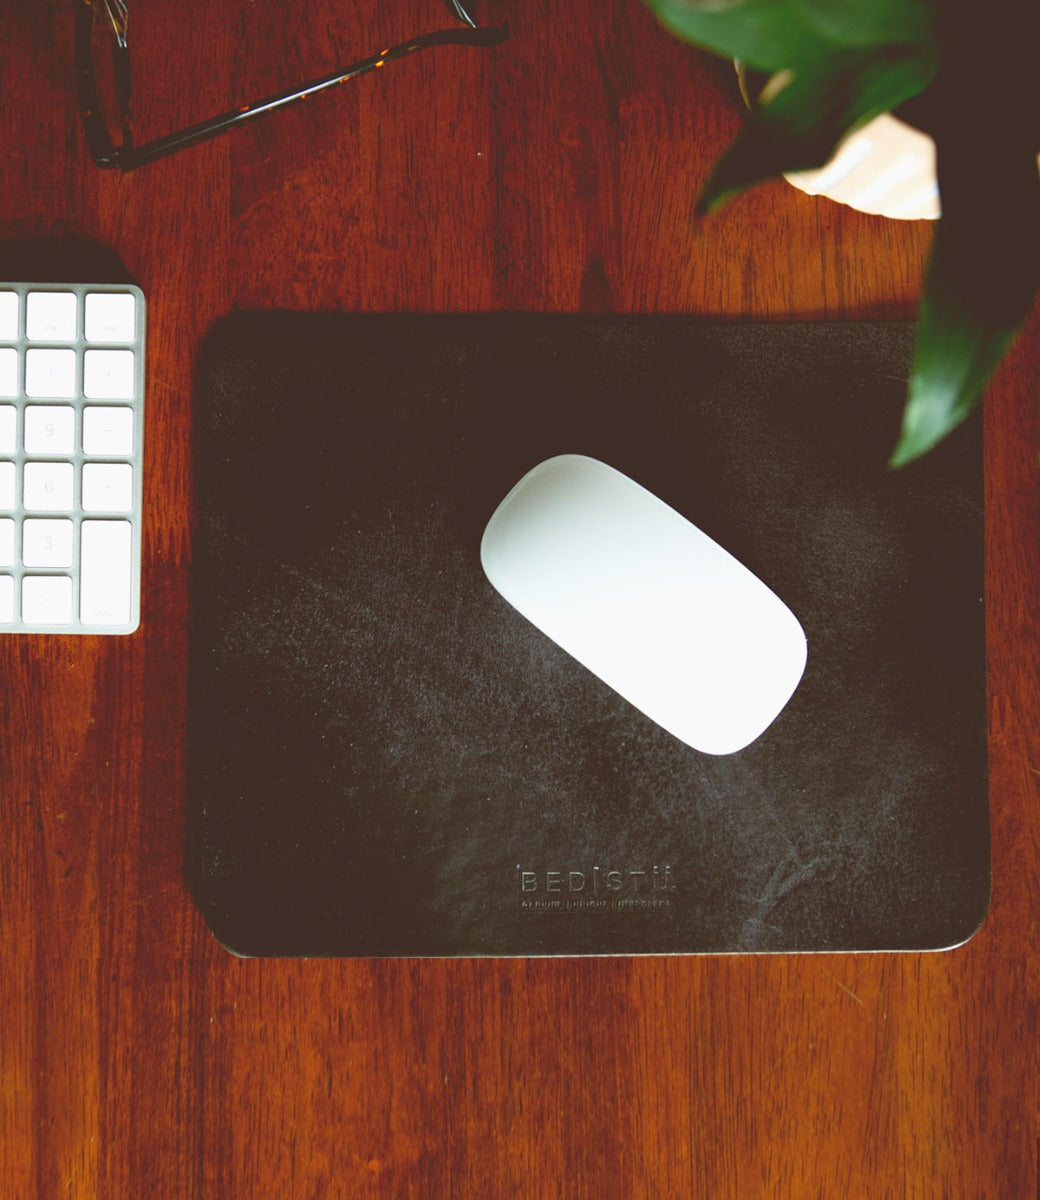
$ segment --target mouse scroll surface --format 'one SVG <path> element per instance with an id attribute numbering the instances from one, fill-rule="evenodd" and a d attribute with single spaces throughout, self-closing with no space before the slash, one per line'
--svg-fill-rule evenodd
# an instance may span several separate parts
<path id="1" fill-rule="evenodd" d="M 518 482 L 491 516 L 481 542 L 481 563 L 490 582 L 513 607 L 615 691 L 683 742 L 702 752 L 718 755 L 739 751 L 760 736 L 785 706 L 801 679 L 806 661 L 806 637 L 791 610 L 748 569 L 688 520 L 633 480 L 598 460 L 579 455 L 561 455 L 537 465 Z"/>

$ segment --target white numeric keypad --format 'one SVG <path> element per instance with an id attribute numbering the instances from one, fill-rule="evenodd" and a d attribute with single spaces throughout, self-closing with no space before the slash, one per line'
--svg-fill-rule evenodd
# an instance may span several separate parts
<path id="1" fill-rule="evenodd" d="M 145 313 L 142 292 L 131 286 L 0 283 L 0 632 L 130 633 L 139 623 Z"/>

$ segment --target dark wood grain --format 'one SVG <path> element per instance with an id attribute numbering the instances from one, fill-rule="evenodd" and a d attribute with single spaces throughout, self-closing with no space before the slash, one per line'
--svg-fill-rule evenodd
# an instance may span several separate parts
<path id="1" fill-rule="evenodd" d="M 94 169 L 80 137 L 72 93 L 71 4 L 5 5 L 0 74 L 0 278 L 13 273 L 28 240 L 87 242 L 113 251 L 149 297 L 144 627 L 131 639 L 0 638 L 0 1191 L 16 1200 L 58 1197 L 677 1197 L 1031 1197 L 1037 1188 L 1040 845 L 1040 322 L 1035 316 L 991 388 L 986 409 L 993 891 L 987 923 L 966 947 L 943 955 L 417 962 L 245 962 L 226 955 L 203 926 L 184 887 L 185 690 L 191 517 L 192 368 L 201 335 L 233 309 L 647 311 L 772 318 L 909 316 L 931 235 L 927 225 L 885 223 L 771 184 L 695 226 L 691 199 L 740 117 L 728 68 L 696 56 L 661 32 L 638 3 L 479 5 L 513 24 L 510 43 L 491 53 L 447 49 L 414 58 L 297 109 L 124 178 Z M 139 124 L 154 133 L 310 76 L 444 19 L 438 4 L 319 0 L 289 6 L 187 1 L 133 12 Z"/>

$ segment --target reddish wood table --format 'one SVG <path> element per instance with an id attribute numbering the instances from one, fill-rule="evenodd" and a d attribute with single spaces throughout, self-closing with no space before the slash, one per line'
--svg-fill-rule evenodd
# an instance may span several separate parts
<path id="1" fill-rule="evenodd" d="M 940 955 L 494 961 L 245 961 L 224 953 L 201 922 L 183 882 L 186 655 L 189 633 L 193 363 L 201 336 L 220 315 L 248 307 L 349 311 L 619 311 L 762 317 L 904 317 L 913 314 L 931 229 L 862 216 L 775 183 L 698 225 L 690 217 L 695 191 L 740 118 L 729 70 L 672 41 L 636 0 L 595 5 L 479 6 L 511 20 L 512 39 L 497 51 L 436 49 L 257 124 L 124 177 L 92 166 L 81 135 L 74 102 L 71 5 L 42 0 L 2 15 L 0 278 L 29 239 L 89 241 L 114 251 L 149 298 L 143 628 L 131 639 L 0 637 L 0 1177 L 15 1200 L 55 1197 L 814 1196 L 1028 1197 L 1037 1186 L 1040 977 L 1040 603 L 1040 320 L 1035 316 L 991 387 L 985 413 L 993 896 L 987 923 L 963 949 Z M 282 8 L 194 1 L 132 13 L 138 130 L 158 133 L 305 79 L 447 20 L 438 4 L 315 3 Z"/>

